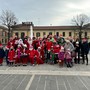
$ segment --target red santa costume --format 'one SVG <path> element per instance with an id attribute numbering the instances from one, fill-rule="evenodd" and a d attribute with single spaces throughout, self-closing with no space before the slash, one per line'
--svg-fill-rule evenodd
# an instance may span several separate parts
<path id="1" fill-rule="evenodd" d="M 36 49 L 35 52 L 35 56 L 36 62 L 39 66 L 39 64 L 43 64 L 44 63 L 42 59 L 41 60 L 42 56 L 40 52 L 41 48 L 42 47 L 38 47 L 37 51 Z"/>
<path id="2" fill-rule="evenodd" d="M 14 47 L 14 41 L 12 37 L 11 37 L 7 44 L 7 45 L 10 49 L 13 45 Z"/>
<path id="3" fill-rule="evenodd" d="M 8 54 L 9 63 L 11 64 L 12 62 L 12 65 L 15 60 L 15 49 L 14 51 L 13 47 L 11 47 Z"/>
<path id="4" fill-rule="evenodd" d="M 46 43 L 46 49 L 49 50 L 51 49 L 52 43 L 48 37 L 48 41 Z"/>
<path id="5" fill-rule="evenodd" d="M 28 52 L 29 56 L 30 63 L 33 65 L 34 65 L 35 55 L 35 49 L 34 51 L 33 46 L 30 46 L 30 48 Z"/>
<path id="6" fill-rule="evenodd" d="M 60 46 L 56 44 L 56 45 L 53 46 L 54 53 L 57 54 L 58 54 L 60 50 Z"/>
<path id="7" fill-rule="evenodd" d="M 22 55 L 23 53 L 22 58 L 22 62 L 23 66 L 26 66 L 28 62 L 28 53 L 29 51 L 26 44 L 25 43 L 23 51 Z"/>

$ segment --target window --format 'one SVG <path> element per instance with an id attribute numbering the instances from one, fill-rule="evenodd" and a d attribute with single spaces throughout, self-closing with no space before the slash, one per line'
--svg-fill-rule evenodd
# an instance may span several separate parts
<path id="1" fill-rule="evenodd" d="M 46 32 L 43 32 L 43 36 L 46 35 Z"/>
<path id="2" fill-rule="evenodd" d="M 4 40 L 2 38 L 2 43 L 4 43 Z"/>
<path id="3" fill-rule="evenodd" d="M 69 32 L 69 36 L 72 36 L 72 34 L 73 33 Z"/>
<path id="4" fill-rule="evenodd" d="M 85 32 L 85 37 L 87 37 L 87 32 Z"/>
<path id="5" fill-rule="evenodd" d="M 65 38 L 65 32 L 62 33 Z"/>
<path id="6" fill-rule="evenodd" d="M 18 38 L 18 32 L 17 32 L 15 34 Z"/>
<path id="7" fill-rule="evenodd" d="M 59 32 L 56 32 L 56 36 L 59 36 Z"/>
<path id="8" fill-rule="evenodd" d="M 40 37 L 40 33 L 38 31 L 36 34 L 36 37 Z"/>
<path id="9" fill-rule="evenodd" d="M 52 32 L 49 32 L 49 35 L 52 35 Z"/>
<path id="10" fill-rule="evenodd" d="M 23 31 L 21 34 L 21 38 L 24 39 L 25 33 Z"/>
<path id="11" fill-rule="evenodd" d="M 7 39 L 5 39 L 5 43 L 7 43 Z"/>

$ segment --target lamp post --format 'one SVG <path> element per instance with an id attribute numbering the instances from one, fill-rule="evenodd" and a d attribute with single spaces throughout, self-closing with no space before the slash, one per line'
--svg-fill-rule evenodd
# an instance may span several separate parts
<path id="1" fill-rule="evenodd" d="M 34 23 L 30 22 L 30 34 L 31 42 L 32 44 L 33 36 L 33 24 Z"/>

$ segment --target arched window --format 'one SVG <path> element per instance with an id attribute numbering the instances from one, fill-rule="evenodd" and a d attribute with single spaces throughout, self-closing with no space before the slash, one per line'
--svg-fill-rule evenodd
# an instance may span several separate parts
<path id="1" fill-rule="evenodd" d="M 21 38 L 24 39 L 25 35 L 25 33 L 23 32 L 21 32 Z"/>
<path id="2" fill-rule="evenodd" d="M 40 37 L 40 32 L 37 32 L 36 35 L 36 37 Z"/>
<path id="3" fill-rule="evenodd" d="M 18 38 L 19 35 L 17 31 L 15 34 Z"/>

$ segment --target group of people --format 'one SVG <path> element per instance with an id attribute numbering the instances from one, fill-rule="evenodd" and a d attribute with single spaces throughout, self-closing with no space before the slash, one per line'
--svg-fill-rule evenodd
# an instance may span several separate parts
<path id="1" fill-rule="evenodd" d="M 64 39 L 62 35 L 58 36 L 59 37 L 54 36 L 54 37 L 51 35 L 46 36 L 48 37 L 44 36 L 43 38 L 37 37 L 39 38 L 33 37 L 32 41 L 31 39 L 26 37 L 22 39 L 17 37 L 16 35 L 14 38 L 10 38 L 10 39 L 5 47 L 5 49 L 1 43 L 0 46 L 0 65 L 4 64 L 3 63 L 4 58 L 6 60 L 6 64 L 10 66 L 18 66 L 22 65 L 25 66 L 29 64 L 32 65 L 36 65 L 37 63 L 37 65 L 46 63 L 51 64 L 56 64 L 58 63 L 61 68 L 64 64 L 68 67 L 72 67 L 73 65 L 73 63 L 80 64 L 82 60 L 82 64 L 84 64 L 86 60 L 86 65 L 88 65 L 88 55 L 90 47 L 88 42 L 86 38 L 82 39 L 82 43 L 79 39 L 74 40 L 70 38 Z M 82 59 L 81 58 L 82 56 Z"/>

